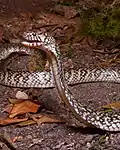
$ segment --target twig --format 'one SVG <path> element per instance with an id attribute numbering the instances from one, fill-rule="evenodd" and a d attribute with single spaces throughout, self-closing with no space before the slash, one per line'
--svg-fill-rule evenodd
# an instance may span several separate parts
<path id="1" fill-rule="evenodd" d="M 4 133 L 0 133 L 0 139 L 6 146 L 7 144 L 7 147 L 11 150 L 16 150 L 16 148 L 14 146 L 12 141 L 7 133 L 6 132 Z"/>

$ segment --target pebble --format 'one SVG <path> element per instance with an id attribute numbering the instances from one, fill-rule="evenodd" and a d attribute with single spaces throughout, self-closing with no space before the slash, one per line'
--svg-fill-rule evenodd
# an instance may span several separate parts
<path id="1" fill-rule="evenodd" d="M 61 145 L 64 145 L 64 142 L 62 142 L 60 143 L 53 148 L 54 149 L 58 149 L 63 146 Z"/>
<path id="2" fill-rule="evenodd" d="M 118 134 L 116 139 L 117 139 L 119 143 L 120 145 L 120 134 Z"/>
<path id="3" fill-rule="evenodd" d="M 85 143 L 85 141 L 83 140 L 79 140 L 79 144 L 84 145 Z"/>
<path id="4" fill-rule="evenodd" d="M 17 91 L 16 96 L 17 99 L 28 99 L 28 96 L 25 92 Z"/>
<path id="5" fill-rule="evenodd" d="M 45 147 L 45 150 L 50 150 L 50 148 L 49 147 Z"/>
<path id="6" fill-rule="evenodd" d="M 65 145 L 61 147 L 60 150 L 67 150 L 67 145 Z"/>
<path id="7" fill-rule="evenodd" d="M 91 147 L 91 145 L 88 141 L 86 145 L 89 150 Z"/>
<path id="8" fill-rule="evenodd" d="M 120 150 L 120 145 L 116 145 L 115 148 L 116 150 Z"/>
<path id="9" fill-rule="evenodd" d="M 85 138 L 85 142 L 91 142 L 93 138 L 93 135 L 89 135 Z"/>
<path id="10" fill-rule="evenodd" d="M 76 150 L 80 150 L 81 149 L 81 145 L 79 143 L 75 146 Z"/>
<path id="11" fill-rule="evenodd" d="M 33 138 L 32 135 L 27 135 L 26 138 L 31 139 Z"/>
<path id="12" fill-rule="evenodd" d="M 85 147 L 81 147 L 81 149 L 79 150 L 87 150 L 89 149 Z"/>

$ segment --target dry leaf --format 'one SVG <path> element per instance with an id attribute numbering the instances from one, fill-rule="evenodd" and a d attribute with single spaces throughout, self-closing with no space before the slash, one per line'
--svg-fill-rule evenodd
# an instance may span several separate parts
<path id="1" fill-rule="evenodd" d="M 16 104 L 26 101 L 23 99 L 14 99 L 10 98 L 8 99 L 11 104 Z"/>
<path id="2" fill-rule="evenodd" d="M 28 121 L 24 121 L 22 122 L 17 124 L 17 126 L 21 126 L 19 127 L 24 126 L 25 126 L 33 124 L 37 123 L 36 122 L 32 120 L 26 120 Z"/>
<path id="3" fill-rule="evenodd" d="M 0 119 L 0 125 L 6 125 L 20 122 L 25 121 L 29 118 L 17 119 L 19 118 L 7 118 L 5 119 Z"/>
<path id="4" fill-rule="evenodd" d="M 55 119 L 57 118 L 53 115 L 38 114 L 33 115 L 35 114 L 31 115 L 33 114 L 31 114 L 29 115 L 31 119 L 34 119 L 32 120 L 28 120 L 17 124 L 17 126 L 21 126 L 19 127 L 24 126 L 25 126 L 37 123 L 39 125 L 43 123 L 64 123 L 64 121 L 59 119 Z"/>
<path id="5" fill-rule="evenodd" d="M 17 104 L 14 105 L 13 108 L 10 113 L 9 117 L 12 118 L 16 116 L 16 115 L 28 113 L 33 112 L 31 113 L 36 113 L 37 112 L 39 107 L 41 106 L 39 105 L 38 105 L 30 101 L 24 101 L 24 102 Z"/>
<path id="6" fill-rule="evenodd" d="M 107 105 L 103 106 L 103 108 L 110 109 L 108 108 L 116 109 L 120 109 L 120 102 L 115 102 L 111 103 Z"/>
<path id="7" fill-rule="evenodd" d="M 45 123 L 63 123 L 64 121 L 56 118 L 56 116 L 52 115 L 46 115 L 42 114 L 44 115 L 41 114 L 36 116 L 32 115 L 31 114 L 31 118 L 39 125 Z"/>

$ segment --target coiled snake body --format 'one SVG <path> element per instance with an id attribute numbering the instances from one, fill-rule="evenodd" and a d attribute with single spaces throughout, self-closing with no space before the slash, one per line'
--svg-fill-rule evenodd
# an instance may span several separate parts
<path id="1" fill-rule="evenodd" d="M 50 72 L 44 71 L 40 72 L 18 71 L 13 71 L 9 70 L 9 71 L 2 72 L 4 71 L 0 71 L 0 84 L 1 84 L 14 87 L 31 88 L 51 88 L 55 87 L 55 85 L 53 75 L 51 71 Z M 66 82 L 68 85 L 72 85 L 80 83 L 91 82 L 98 82 L 96 81 L 105 82 L 109 82 L 120 83 L 120 75 L 119 70 L 103 68 L 88 69 L 84 68 L 81 68 L 77 70 L 73 70 L 73 69 L 68 72 L 65 72 L 64 74 L 66 81 Z M 6 43 L 0 45 L 0 60 L 2 60 L 8 57 L 10 54 L 15 52 L 24 53 L 28 55 L 34 53 L 34 49 L 27 47 L 24 46 L 20 44 L 6 44 Z"/>
<path id="2" fill-rule="evenodd" d="M 98 128 L 109 131 L 119 131 L 120 129 L 120 116 L 119 112 L 112 112 L 96 111 L 96 112 L 91 109 L 89 109 L 85 108 L 81 103 L 80 104 L 74 96 L 70 91 L 67 85 L 66 80 L 67 78 L 70 82 L 73 76 L 71 77 L 66 78 L 63 71 L 61 59 L 59 49 L 57 44 L 56 43 L 54 38 L 46 34 L 44 34 L 40 32 L 34 33 L 36 32 L 29 32 L 24 34 L 25 41 L 22 42 L 23 45 L 28 45 L 26 46 L 31 47 L 39 49 L 39 48 L 47 53 L 51 66 L 51 72 L 37 72 L 32 74 L 29 72 L 19 72 L 15 73 L 11 71 L 4 74 L 3 75 L 1 71 L 1 83 L 12 86 L 31 87 L 42 87 L 43 83 L 45 88 L 48 82 L 49 83 L 48 88 L 49 86 L 53 87 L 55 85 L 59 95 L 61 99 L 68 107 L 74 115 L 77 120 L 85 122 L 90 124 Z M 78 71 L 76 83 L 80 82 L 101 81 L 108 81 L 120 83 L 120 75 L 116 71 L 107 69 L 108 70 L 100 69 L 96 69 L 91 71 L 88 71 L 84 70 L 83 72 L 83 76 L 80 77 L 80 73 L 82 73 L 82 70 Z M 45 82 L 41 83 L 41 79 L 45 80 L 43 81 Z M 74 73 L 74 77 L 76 80 L 76 77 Z M 68 84 L 70 84 L 69 81 Z"/>
<path id="3" fill-rule="evenodd" d="M 26 32 L 28 33 L 24 33 L 23 37 L 24 37 L 26 41 L 22 42 L 22 44 L 30 47 L 34 47 L 43 50 L 48 55 L 48 59 L 51 64 L 51 67 L 55 83 L 56 88 L 61 99 L 68 107 L 74 115 L 79 121 L 84 120 L 82 121 L 90 124 L 98 128 L 109 131 L 119 131 L 120 129 L 120 115 L 117 111 L 117 113 L 113 112 L 112 113 L 101 111 L 96 111 L 96 112 L 91 109 L 88 109 L 84 107 L 80 102 L 79 104 L 77 100 L 75 97 L 70 91 L 66 83 L 61 61 L 60 52 L 57 44 L 56 43 L 54 38 L 46 34 L 44 34 L 40 32 Z"/>

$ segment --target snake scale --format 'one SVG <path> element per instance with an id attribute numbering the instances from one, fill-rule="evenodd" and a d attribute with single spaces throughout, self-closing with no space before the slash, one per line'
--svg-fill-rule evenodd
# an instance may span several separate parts
<path id="1" fill-rule="evenodd" d="M 94 111 L 83 106 L 75 97 L 71 92 L 69 89 L 67 84 L 69 84 L 83 82 L 105 81 L 119 83 L 120 81 L 120 73 L 114 70 L 104 69 L 100 69 L 86 70 L 87 69 L 80 70 L 76 71 L 78 72 L 72 71 L 74 72 L 69 75 L 71 76 L 65 74 L 64 76 L 64 73 L 62 65 L 61 57 L 58 45 L 56 43 L 54 38 L 46 34 L 47 33 L 44 34 L 40 32 L 28 32 L 23 34 L 23 36 L 25 40 L 21 43 L 24 45 L 29 47 L 24 49 L 28 49 L 30 47 L 43 50 L 47 55 L 51 65 L 51 72 L 38 72 L 34 73 L 26 72 L 11 72 L 13 71 L 2 73 L 1 71 L 0 79 L 2 84 L 19 87 L 42 87 L 42 84 L 44 84 L 43 88 L 44 87 L 53 87 L 55 86 L 62 101 L 66 104 L 73 114 L 77 120 L 81 121 L 81 120 L 103 130 L 110 131 L 119 131 L 120 129 L 120 116 L 119 112 L 114 112 Z M 43 82 L 41 83 L 42 78 Z"/>
<path id="2" fill-rule="evenodd" d="M 51 70 L 50 72 L 46 71 L 38 72 L 40 71 L 35 72 L 23 71 L 14 71 L 8 70 L 10 71 L 0 71 L 0 84 L 2 84 L 8 86 L 16 87 L 29 88 L 51 88 L 55 87 L 53 76 Z M 70 70 L 69 72 L 65 71 L 64 75 L 66 80 L 66 82 L 68 85 L 72 85 L 80 83 L 97 82 L 109 82 L 120 83 L 120 74 L 119 70 L 112 69 L 108 68 L 97 68 L 91 69 L 85 68 L 81 68 L 77 70 Z M 5 43 L 0 45 L 0 59 L 1 61 L 6 58 L 12 53 L 14 53 L 16 52 L 25 54 L 30 55 L 33 53 L 34 53 L 35 49 L 33 48 L 26 47 L 20 44 L 16 44 L 10 43 L 9 44 Z"/>
<path id="3" fill-rule="evenodd" d="M 51 65 L 51 68 L 55 83 L 56 88 L 60 98 L 68 107 L 72 113 L 73 113 L 75 118 L 80 121 L 82 120 L 82 121 L 90 124 L 94 126 L 103 130 L 110 131 L 119 131 L 120 129 L 120 116 L 119 112 L 116 112 L 112 111 L 111 113 L 102 111 L 94 111 L 83 106 L 75 97 L 71 92 L 67 86 L 62 65 L 61 57 L 58 45 L 57 45 L 55 40 L 51 35 L 50 37 L 47 33 L 43 34 L 42 32 L 25 32 L 23 36 L 26 41 L 23 41 L 22 44 L 26 46 L 38 49 L 40 49 L 46 53 L 48 57 L 48 59 Z"/>

